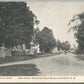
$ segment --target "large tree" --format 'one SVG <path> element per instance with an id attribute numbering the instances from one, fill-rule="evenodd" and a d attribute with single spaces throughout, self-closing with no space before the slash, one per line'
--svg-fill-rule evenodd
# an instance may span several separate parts
<path id="1" fill-rule="evenodd" d="M 77 38 L 78 48 L 79 53 L 80 52 L 84 51 L 84 13 L 79 13 L 81 14 L 78 14 L 74 16 L 73 17 L 73 18 L 69 23 L 70 26 L 72 22 L 73 23 L 76 24 L 70 28 L 73 29 L 75 32 L 74 36 Z"/>
<path id="2" fill-rule="evenodd" d="M 50 50 L 54 48 L 56 45 L 56 41 L 53 35 L 53 34 L 52 30 L 47 27 L 44 27 L 42 31 L 39 31 L 36 38 L 38 43 L 40 44 L 40 50 L 46 52 L 50 52 Z"/>
<path id="3" fill-rule="evenodd" d="M 0 2 L 0 45 L 2 46 L 4 43 L 6 47 L 14 46 L 20 44 L 18 45 L 25 43 L 23 44 L 29 45 L 30 41 L 31 41 L 31 37 L 33 33 L 34 19 L 34 14 L 32 13 L 33 12 L 28 9 L 30 8 L 26 6 L 28 5 L 24 2 Z"/>
<path id="4" fill-rule="evenodd" d="M 69 42 L 67 41 L 63 42 L 61 44 L 61 49 L 66 51 L 70 49 L 70 47 L 71 47 Z"/>

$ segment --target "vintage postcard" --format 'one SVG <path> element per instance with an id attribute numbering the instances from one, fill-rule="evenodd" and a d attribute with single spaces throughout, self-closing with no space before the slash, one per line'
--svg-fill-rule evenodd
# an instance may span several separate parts
<path id="1" fill-rule="evenodd" d="M 55 83 L 62 82 L 60 83 L 66 82 L 70 83 L 71 82 L 84 82 L 84 1 L 0 1 L 0 82 L 10 82 L 17 83 L 21 82 L 30 83 L 38 83 L 36 82 L 45 83 L 43 82 L 48 83 L 52 82 Z"/>

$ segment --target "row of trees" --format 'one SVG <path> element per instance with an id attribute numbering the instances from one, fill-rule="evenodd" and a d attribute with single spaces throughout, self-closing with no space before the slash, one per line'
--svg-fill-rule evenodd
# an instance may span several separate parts
<path id="1" fill-rule="evenodd" d="M 40 45 L 40 50 L 42 51 L 44 50 L 46 52 L 50 51 L 50 49 L 52 49 L 56 44 L 56 42 L 54 38 L 52 30 L 51 30 L 46 27 L 41 31 L 40 32 L 38 28 L 37 29 L 37 30 L 34 29 L 34 24 L 38 25 L 36 26 L 38 27 L 39 22 L 40 21 L 36 20 L 36 17 L 32 11 L 31 12 L 28 6 L 27 8 L 27 4 L 24 2 L 0 2 L 0 46 L 2 46 L 2 45 L 8 48 L 19 45 L 25 44 L 27 48 L 28 48 L 30 44 L 30 40 L 31 41 L 33 36 L 34 36 L 34 40 L 36 40 L 33 42 L 38 42 Z M 36 33 L 34 32 L 36 31 Z"/>
<path id="2" fill-rule="evenodd" d="M 70 45 L 68 41 L 62 42 L 59 40 L 56 41 L 53 36 L 52 30 L 50 30 L 46 27 L 40 32 L 39 32 L 38 36 L 37 39 L 38 37 L 38 42 L 42 44 L 40 44 L 41 47 L 42 45 L 41 50 L 49 51 L 55 47 L 55 45 L 58 49 L 58 50 L 62 49 L 63 50 L 69 50 L 71 46 Z M 83 53 L 84 53 L 84 12 L 79 14 L 74 15 L 72 20 L 70 20 L 69 24 L 67 24 L 71 26 L 69 30 L 69 33 L 71 30 L 76 31 L 74 33 L 75 39 L 76 37 L 76 41 L 78 44 L 78 51 L 76 52 Z M 51 33 L 49 35 L 46 33 Z M 52 32 L 47 32 L 47 31 L 51 31 Z M 45 49 L 43 49 L 44 46 Z M 42 35 L 41 33 L 42 31 Z M 45 38 L 45 42 L 44 40 Z M 42 41 L 43 39 L 43 43 Z"/>
<path id="3" fill-rule="evenodd" d="M 56 45 L 58 49 L 58 51 L 61 50 L 65 50 L 66 51 L 70 49 L 71 47 L 70 43 L 68 41 L 62 42 L 59 40 L 57 40 L 56 43 Z"/>
<path id="4" fill-rule="evenodd" d="M 52 30 L 49 30 L 49 29 L 45 27 L 41 32 L 39 32 L 38 36 L 37 34 L 38 41 L 40 45 L 41 47 L 42 45 L 41 50 L 43 50 L 43 46 L 45 51 L 49 51 L 55 47 L 55 45 L 58 49 L 58 50 L 62 49 L 63 50 L 69 50 L 70 49 L 70 45 L 68 41 L 62 42 L 61 44 L 60 40 L 58 40 L 56 41 L 53 36 Z M 75 31 L 74 35 L 76 39 L 76 41 L 78 44 L 78 51 L 76 52 L 83 53 L 84 53 L 84 12 L 79 14 L 73 16 L 73 17 L 72 21 L 71 19 L 68 25 L 71 25 L 71 27 L 69 30 L 70 33 L 70 29 L 71 30 Z M 72 25 L 73 24 L 75 25 Z"/>
<path id="5" fill-rule="evenodd" d="M 35 34 L 36 32 L 36 37 L 35 41 L 37 44 L 38 42 L 40 46 L 40 50 L 46 52 L 51 52 L 49 51 L 53 50 L 53 48 L 57 47 L 58 51 L 62 50 L 66 50 L 66 51 L 70 49 L 70 47 L 71 47 L 69 42 L 68 41 L 62 42 L 59 40 L 55 41 L 57 40 L 54 38 L 52 30 L 47 27 L 45 27 L 40 31 L 37 27 Z"/>
<path id="6" fill-rule="evenodd" d="M 27 8 L 27 4 L 24 2 L 0 2 L 0 46 L 5 45 L 5 47 L 9 48 L 15 46 L 25 44 L 27 48 L 29 48 L 30 42 L 32 39 L 32 37 L 34 37 L 34 41 L 35 43 L 39 43 L 40 47 L 40 50 L 46 52 L 50 52 L 53 48 L 57 46 L 58 50 L 62 49 L 65 50 L 63 49 L 68 50 L 70 48 L 70 44 L 67 41 L 62 43 L 60 41 L 56 41 L 56 39 L 54 38 L 52 30 L 47 27 L 44 27 L 43 30 L 40 31 L 38 27 L 39 22 L 40 21 L 36 20 L 36 17 L 32 11 L 31 12 L 28 6 Z M 37 25 L 37 29 L 34 29 L 34 25 L 36 24 Z"/>

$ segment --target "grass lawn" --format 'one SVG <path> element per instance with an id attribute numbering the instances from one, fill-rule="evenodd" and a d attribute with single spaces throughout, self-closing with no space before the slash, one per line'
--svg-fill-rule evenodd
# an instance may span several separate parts
<path id="1" fill-rule="evenodd" d="M 0 64 L 2 64 L 10 62 L 14 62 L 26 60 L 34 59 L 38 57 L 39 56 L 33 55 L 34 56 L 29 55 L 31 56 L 8 56 L 4 58 L 0 58 Z"/>
<path id="2" fill-rule="evenodd" d="M 36 65 L 32 64 L 22 64 L 20 65 L 14 65 L 10 66 L 0 67 L 0 76 L 38 76 L 38 73 L 41 73 L 39 72 L 40 70 L 36 68 Z"/>
<path id="3" fill-rule="evenodd" d="M 8 56 L 4 58 L 0 58 L 0 64 L 8 63 L 11 62 L 15 62 L 27 60 L 34 59 L 42 57 L 52 56 L 54 54 L 43 54 L 45 55 L 39 54 L 41 55 L 30 55 L 26 56 L 28 55 L 24 56 Z"/>

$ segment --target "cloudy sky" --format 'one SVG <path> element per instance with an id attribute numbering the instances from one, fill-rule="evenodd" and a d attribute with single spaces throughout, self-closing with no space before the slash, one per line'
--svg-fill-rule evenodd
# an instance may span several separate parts
<path id="1" fill-rule="evenodd" d="M 57 1 L 58 2 L 54 1 L 31 1 L 27 2 L 28 6 L 30 6 L 30 8 L 37 17 L 40 22 L 39 27 L 41 29 L 46 26 L 53 30 L 54 36 L 55 38 L 60 40 L 62 41 L 66 41 L 66 40 L 70 42 L 71 46 L 72 45 L 76 44 L 75 39 L 72 32 L 71 33 L 67 33 L 67 32 L 69 28 L 68 24 L 70 19 L 72 19 L 73 15 L 78 14 L 82 12 L 84 12 L 84 2 L 80 2 L 79 1 L 77 2 L 72 1 L 72 2 L 67 1 L 69 2 Z"/>

